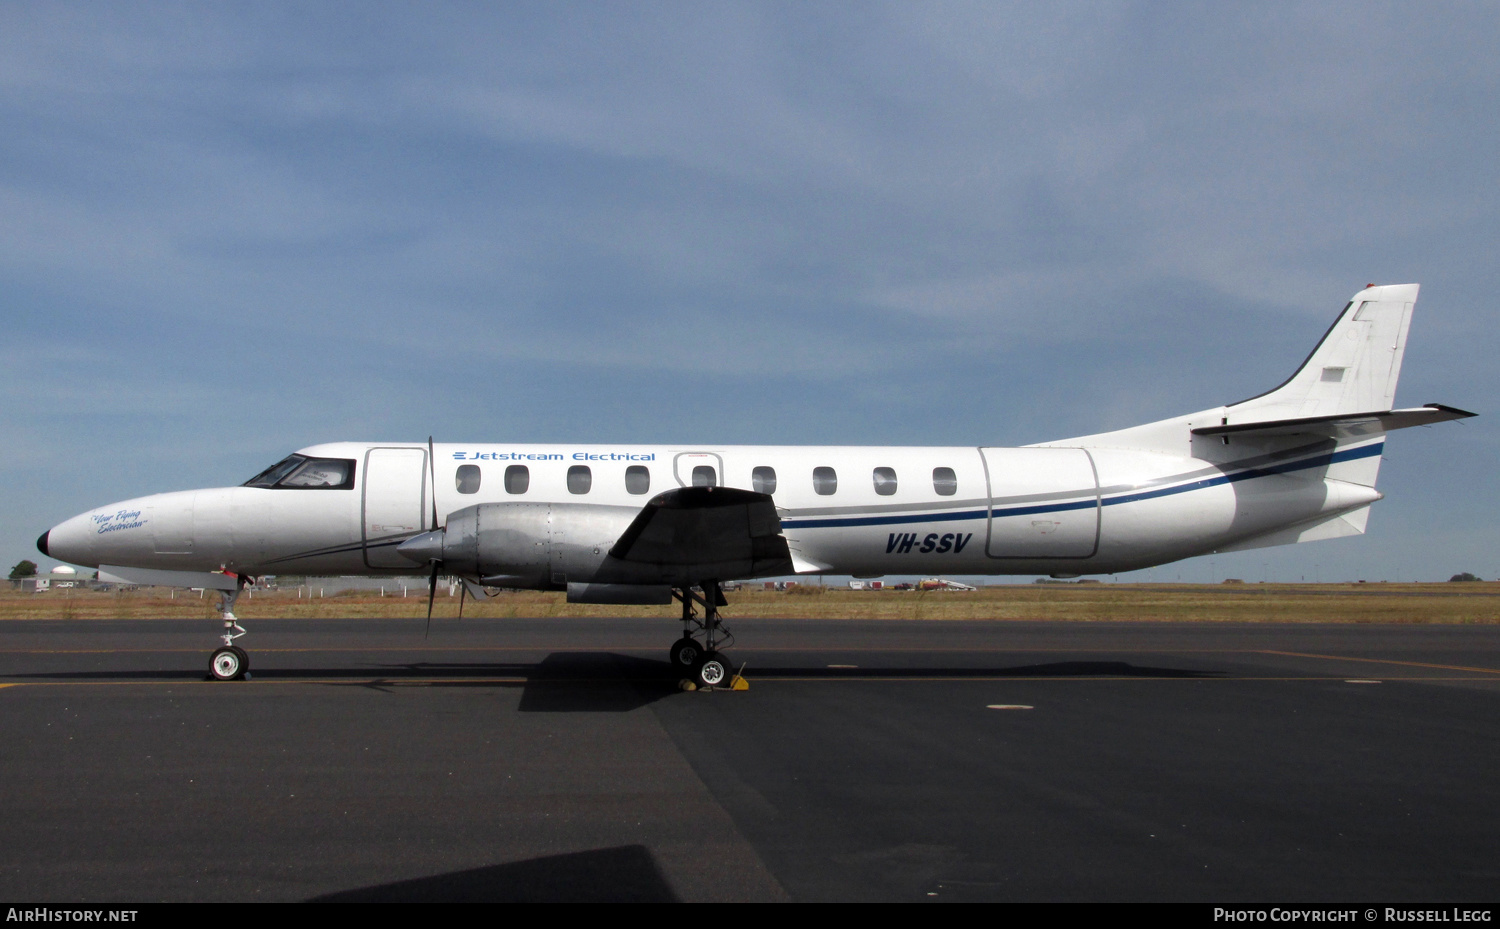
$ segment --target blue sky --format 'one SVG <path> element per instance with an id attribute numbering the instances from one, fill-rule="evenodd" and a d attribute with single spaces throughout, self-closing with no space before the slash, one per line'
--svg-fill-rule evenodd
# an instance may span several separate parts
<path id="1" fill-rule="evenodd" d="M 1500 225 L 1499 8 L 1492 4 L 855 3 L 547 4 L 6 4 L 0 7 L 0 393 L 0 559 L 37 559 L 35 536 L 73 513 L 132 495 L 240 482 L 297 446 L 338 439 L 860 444 L 1022 444 L 1119 427 L 1244 398 L 1283 380 L 1364 283 L 1423 283 L 1397 402 L 1496 410 L 1496 243 Z M 1203 559 L 1144 573 L 1156 579 L 1442 579 L 1459 570 L 1498 576 L 1495 416 L 1393 435 L 1367 537 Z"/>

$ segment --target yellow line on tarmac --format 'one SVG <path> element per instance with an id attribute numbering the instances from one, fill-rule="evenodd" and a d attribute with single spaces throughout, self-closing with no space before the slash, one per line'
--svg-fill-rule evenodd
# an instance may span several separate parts
<path id="1" fill-rule="evenodd" d="M 1260 650 L 1266 654 L 1369 663 L 1376 663 L 1449 670 L 1477 672 L 1491 674 L 1500 674 L 1500 669 L 1405 661 L 1387 659 L 1365 658 L 1271 650 Z"/>
<path id="2" fill-rule="evenodd" d="M 756 683 L 763 686 L 783 682 L 814 683 L 877 682 L 896 683 L 984 683 L 1001 684 L 1013 682 L 1173 682 L 1196 683 L 1229 682 L 1349 682 L 1344 676 L 1258 676 L 1205 678 L 1128 676 L 969 676 L 957 677 L 935 676 L 912 677 L 892 676 L 777 676 L 754 678 Z M 394 687 L 464 684 L 520 685 L 574 685 L 662 683 L 660 678 L 539 679 L 519 677 L 440 678 L 253 678 L 248 685 L 338 685 L 361 686 L 374 685 Z M 228 686 L 226 682 L 195 680 L 145 680 L 141 681 L 55 681 L 2 683 L 0 687 L 86 687 L 157 686 L 201 688 L 225 694 L 246 693 L 247 689 Z M 1381 682 L 1494 682 L 1493 677 L 1443 676 L 1384 676 Z"/>
<path id="3" fill-rule="evenodd" d="M 804 682 L 882 681 L 893 682 L 981 682 L 1002 683 L 1015 681 L 1032 682 L 1131 682 L 1135 681 L 1156 682 L 1178 681 L 1188 683 L 1233 682 L 1307 682 L 1348 681 L 1345 675 L 1317 676 L 1252 676 L 1218 677 L 1144 676 L 1078 676 L 1070 675 L 943 677 L 909 677 L 849 676 L 807 677 L 778 675 L 751 679 L 758 683 L 791 681 Z M 1391 682 L 1403 681 L 1420 682 L 1443 681 L 1494 681 L 1490 677 L 1412 676 L 1405 677 L 1383 676 L 1380 681 Z"/>
<path id="4" fill-rule="evenodd" d="M 827 645 L 820 646 L 745 646 L 743 650 L 754 652 L 801 652 L 942 653 L 971 654 L 975 653 L 1016 654 L 1084 653 L 1093 654 L 1265 654 L 1263 649 L 1224 649 L 1178 648 L 1163 649 L 1070 647 L 1066 648 L 1013 648 L 1002 646 L 950 646 L 936 647 Z M 255 653 L 286 653 L 428 652 L 655 652 L 661 649 L 658 645 L 585 645 L 556 647 L 542 644 L 506 646 L 444 646 L 440 645 L 265 647 L 252 646 L 248 651 Z M 184 648 L 0 649 L 0 654 L 63 654 L 198 653 L 212 651 L 208 645 L 202 647 Z"/>
<path id="5" fill-rule="evenodd" d="M 586 652 L 611 651 L 659 651 L 658 646 L 600 646 L 551 648 L 544 646 L 357 646 L 348 647 L 329 646 L 297 648 L 271 648 L 253 647 L 246 650 L 253 654 L 268 653 L 328 652 L 333 653 L 381 652 Z M 32 655 L 49 654 L 129 654 L 206 653 L 213 650 L 207 646 L 199 648 L 138 648 L 86 649 L 0 649 L 0 654 Z"/>
<path id="6" fill-rule="evenodd" d="M 248 684 L 257 685 L 330 684 L 398 686 L 414 686 L 461 683 L 517 684 L 550 683 L 546 681 L 531 681 L 525 678 L 461 678 L 439 679 L 402 679 L 374 678 L 364 679 L 344 678 L 326 679 L 322 678 L 270 679 L 253 678 Z M 154 686 L 220 688 L 225 693 L 245 693 L 242 689 L 226 686 L 228 682 L 197 680 L 145 680 L 141 681 L 52 681 L 0 684 L 0 687 L 93 687 Z M 606 683 L 619 683 L 619 681 L 600 681 Z"/>

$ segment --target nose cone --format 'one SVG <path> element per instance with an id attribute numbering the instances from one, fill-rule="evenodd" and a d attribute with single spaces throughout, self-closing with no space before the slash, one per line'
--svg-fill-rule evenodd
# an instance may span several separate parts
<path id="1" fill-rule="evenodd" d="M 81 514 L 51 528 L 37 540 L 38 550 L 46 556 L 74 564 L 96 566 L 95 555 L 95 534 L 88 514 Z"/>
<path id="2" fill-rule="evenodd" d="M 168 499 L 173 495 L 161 495 L 157 497 L 127 500 L 81 514 L 52 527 L 38 541 L 38 549 L 47 556 L 76 565 L 97 567 L 102 563 L 148 567 L 153 548 L 153 530 L 157 521 L 152 503 Z"/>
<path id="3" fill-rule="evenodd" d="M 406 558 L 418 564 L 426 564 L 443 559 L 444 531 L 436 530 L 417 535 L 397 546 L 397 552 Z"/>

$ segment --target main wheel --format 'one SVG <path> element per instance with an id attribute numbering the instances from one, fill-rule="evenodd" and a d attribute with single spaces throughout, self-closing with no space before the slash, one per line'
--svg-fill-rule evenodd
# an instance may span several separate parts
<path id="1" fill-rule="evenodd" d="M 671 647 L 670 654 L 670 660 L 674 668 L 686 671 L 692 671 L 704 653 L 701 643 L 688 636 L 684 636 Z"/>
<path id="2" fill-rule="evenodd" d="M 723 656 L 716 652 L 705 655 L 699 662 L 695 670 L 695 682 L 700 687 L 712 687 L 719 686 L 727 682 L 731 673 L 729 664 Z"/>
<path id="3" fill-rule="evenodd" d="M 242 651 L 235 646 L 217 648 L 211 657 L 210 670 L 211 675 L 217 680 L 226 681 L 238 679 L 244 673 L 245 665 Z"/>

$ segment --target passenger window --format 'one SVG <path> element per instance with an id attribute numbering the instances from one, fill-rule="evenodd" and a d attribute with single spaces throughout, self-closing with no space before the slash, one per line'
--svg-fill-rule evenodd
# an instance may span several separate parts
<path id="1" fill-rule="evenodd" d="M 759 466 L 752 469 L 752 487 L 755 492 L 767 494 L 774 494 L 777 486 L 777 476 L 774 468 L 767 466 Z"/>
<path id="2" fill-rule="evenodd" d="M 469 464 L 459 466 L 455 475 L 456 489 L 461 494 L 474 494 L 480 489 L 481 481 L 481 471 L 479 466 Z"/>
<path id="3" fill-rule="evenodd" d="M 567 487 L 569 492 L 573 494 L 587 494 L 591 488 L 591 470 L 589 466 L 583 465 L 576 465 L 569 468 L 567 474 Z"/>
<path id="4" fill-rule="evenodd" d="M 529 470 L 527 466 L 521 465 L 511 465 L 506 468 L 504 478 L 505 488 L 508 494 L 522 494 L 526 492 L 529 486 Z"/>
<path id="5" fill-rule="evenodd" d="M 716 472 L 713 466 L 705 465 L 694 466 L 692 473 L 692 486 L 713 487 L 717 486 Z"/>
<path id="6" fill-rule="evenodd" d="M 935 493 L 947 496 L 956 494 L 957 488 L 957 478 L 953 469 L 945 467 L 938 467 L 933 470 L 933 482 Z"/>
<path id="7" fill-rule="evenodd" d="M 635 465 L 627 468 L 625 475 L 625 480 L 627 492 L 634 495 L 639 495 L 647 493 L 650 487 L 650 476 L 648 468 L 644 466 Z"/>
<path id="8" fill-rule="evenodd" d="M 815 492 L 819 495 L 831 495 L 835 493 L 837 488 L 837 478 L 835 470 L 830 467 L 816 467 L 813 472 L 813 483 Z"/>
<path id="9" fill-rule="evenodd" d="M 897 477 L 894 469 L 887 467 L 876 467 L 873 472 L 873 480 L 875 492 L 879 495 L 894 495 L 897 489 Z"/>

